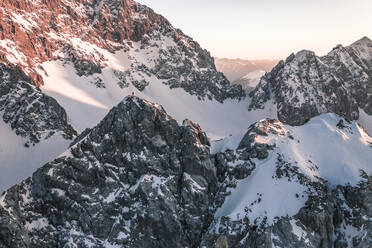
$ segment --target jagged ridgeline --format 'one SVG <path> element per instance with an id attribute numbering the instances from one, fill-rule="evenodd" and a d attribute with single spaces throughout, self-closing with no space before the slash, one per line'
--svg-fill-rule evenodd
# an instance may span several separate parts
<path id="1" fill-rule="evenodd" d="M 219 116 L 223 101 L 233 99 L 237 102 L 244 98 L 244 93 L 240 86 L 232 86 L 222 73 L 217 72 L 213 60 L 208 51 L 201 48 L 198 43 L 175 28 L 163 17 L 147 7 L 130 0 L 92 0 L 88 1 L 72 0 L 36 1 L 20 0 L 2 0 L 0 4 L 0 67 L 1 78 L 0 87 L 0 166 L 4 169 L 0 176 L 0 192 L 19 182 L 40 166 L 53 159 L 64 151 L 77 134 L 96 125 L 122 98 L 133 91 L 144 98 L 161 103 L 168 107 L 173 106 L 172 113 L 176 115 L 178 121 L 198 115 L 206 121 L 204 112 Z M 205 101 L 214 103 L 212 111 L 195 111 Z"/>
<path id="2" fill-rule="evenodd" d="M 101 122 L 60 157 L 37 170 L 31 178 L 7 191 L 1 199 L 0 210 L 0 247 L 101 247 L 107 247 L 117 245 L 117 247 L 175 247 L 198 246 L 202 233 L 212 216 L 210 208 L 217 185 L 216 169 L 210 157 L 209 148 L 209 141 L 198 125 L 186 120 L 181 126 L 158 105 L 136 98 L 128 97 L 110 112 Z"/>
<path id="3" fill-rule="evenodd" d="M 372 41 L 364 38 L 347 47 L 338 46 L 326 56 L 320 57 L 309 51 L 302 51 L 281 62 L 261 79 L 259 84 L 246 99 L 241 86 L 231 85 L 222 73 L 217 72 L 212 56 L 194 41 L 149 8 L 130 0 L 49 0 L 0 0 L 0 80 L 0 167 L 0 187 L 5 188 L 35 171 L 32 176 L 4 192 L 0 199 L 0 247 L 218 247 L 301 247 L 370 248 L 372 241 L 372 196 L 371 183 L 372 139 L 367 132 L 372 130 L 372 70 Z M 213 138 L 229 137 L 211 142 L 199 125 L 185 118 L 197 120 Z M 133 92 L 140 97 L 123 97 Z M 170 114 L 154 102 L 161 102 Z"/>
<path id="4" fill-rule="evenodd" d="M 3 113 L 3 121 L 7 124 L 9 124 L 16 134 L 25 138 L 25 147 L 33 146 L 41 141 L 49 138 L 59 132 L 66 139 L 71 141 L 77 133 L 67 121 L 67 115 L 64 109 L 59 105 L 55 99 L 44 94 L 36 87 L 32 85 L 31 80 L 19 67 L 0 64 L 0 113 Z"/>
<path id="5" fill-rule="evenodd" d="M 87 76 L 95 74 L 100 74 L 108 67 L 113 70 L 114 78 L 123 88 L 131 84 L 141 91 L 150 84 L 149 75 L 161 80 L 171 88 L 181 88 L 192 95 L 196 95 L 201 98 L 214 99 L 221 102 L 228 98 L 240 99 L 245 94 L 239 86 L 231 86 L 228 80 L 220 73 L 216 71 L 214 61 L 209 52 L 201 48 L 198 43 L 175 28 L 162 16 L 157 14 L 151 9 L 132 0 L 90 0 L 86 1 L 70 0 L 37 1 L 17 0 L 4 0 L 0 3 L 4 7 L 0 11 L 2 17 L 0 23 L 1 27 L 2 41 L 0 45 L 0 62 L 18 65 L 32 80 L 35 85 L 44 85 L 45 81 L 45 74 L 53 73 L 44 69 L 42 64 L 48 61 L 59 60 L 65 63 L 72 63 L 78 76 Z M 112 53 L 120 51 L 124 53 L 118 67 L 112 67 L 113 62 Z M 96 87 L 105 87 L 105 82 L 95 81 Z M 125 61 L 124 55 L 129 56 Z"/>
<path id="6" fill-rule="evenodd" d="M 359 166 L 372 157 L 367 154 L 357 166 L 364 170 L 353 171 L 353 176 L 336 177 L 332 170 L 339 170 L 335 163 L 329 172 L 321 154 L 305 149 L 313 137 L 312 130 L 321 126 L 325 135 L 324 144 L 332 143 L 340 137 L 347 136 L 353 143 L 354 150 L 349 154 L 361 154 L 367 150 L 372 140 L 357 124 L 353 124 L 333 115 L 324 115 L 300 129 L 292 128 L 274 120 L 265 120 L 251 126 L 236 147 L 210 153 L 210 142 L 198 125 L 188 120 L 179 125 L 161 106 L 135 97 L 127 97 L 117 106 L 94 128 L 86 130 L 63 155 L 39 168 L 31 177 L 7 191 L 0 199 L 0 247 L 271 247 L 346 247 L 352 244 L 356 247 L 368 247 L 371 241 L 371 179 L 367 174 L 369 166 Z M 288 147 L 301 144 L 295 154 L 311 158 L 306 164 L 298 164 Z M 333 152 L 343 152 L 347 145 L 339 145 Z M 333 128 L 339 130 L 339 136 L 327 134 Z M 342 187 L 343 181 L 351 178 L 351 184 Z M 349 170 L 349 164 L 342 167 Z"/>
<path id="7" fill-rule="evenodd" d="M 261 80 L 257 88 L 250 94 L 252 101 L 249 108 L 254 109 L 264 108 L 266 102 L 273 100 L 277 105 L 279 119 L 284 122 L 293 125 L 302 125 L 311 118 L 320 114 L 329 112 L 337 114 L 351 120 L 358 120 L 360 116 L 360 110 L 371 116 L 372 113 L 372 42 L 369 38 L 365 37 L 347 47 L 339 45 L 333 49 L 330 53 L 322 57 L 315 56 L 314 52 L 305 50 L 295 54 L 290 55 L 285 61 L 281 61 L 273 70 L 265 75 Z"/>

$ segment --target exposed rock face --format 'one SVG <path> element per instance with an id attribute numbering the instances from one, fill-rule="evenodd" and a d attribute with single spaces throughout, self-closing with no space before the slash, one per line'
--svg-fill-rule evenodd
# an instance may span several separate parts
<path id="1" fill-rule="evenodd" d="M 329 112 L 337 114 L 351 120 L 357 120 L 359 117 L 359 108 L 364 110 L 368 114 L 372 114 L 371 105 L 372 107 L 372 42 L 369 38 L 365 37 L 360 40 L 347 47 L 338 46 L 332 50 L 329 54 L 323 57 L 317 57 L 312 51 L 302 51 L 294 55 L 289 56 L 286 61 L 282 61 L 269 73 L 264 76 L 255 90 L 250 94 L 252 101 L 249 108 L 254 109 L 263 108 L 264 103 L 273 99 L 277 105 L 279 120 L 291 125 L 301 125 L 311 118 L 320 114 Z"/>
<path id="2" fill-rule="evenodd" d="M 155 29 L 161 29 L 166 28 L 169 24 L 165 18 L 155 14 L 152 10 L 138 4 L 130 0 L 100 1 L 90 0 L 86 1 L 64 0 L 43 1 L 9 0 L 5 0 L 0 2 L 2 8 L 1 15 L 1 30 L 2 40 L 13 48 L 17 52 L 23 55 L 21 60 L 16 61 L 28 69 L 35 69 L 33 66 L 43 61 L 55 58 L 54 52 L 70 43 L 68 39 L 72 36 L 79 37 L 92 41 L 104 48 L 113 48 L 110 43 L 120 43 L 127 39 L 138 41 L 142 39 L 145 34 Z M 19 59 L 16 53 L 9 53 L 10 47 L 3 46 L 3 61 L 13 63 L 13 59 Z M 56 33 L 62 34 L 56 39 L 53 35 Z M 63 36 L 66 40 L 60 40 Z"/>
<path id="3" fill-rule="evenodd" d="M 67 116 L 65 110 L 52 98 L 44 94 L 31 83 L 31 79 L 23 73 L 23 71 L 17 67 L 10 67 L 0 63 L 0 76 L 1 80 L 0 87 L 0 113 L 4 122 L 9 124 L 16 134 L 26 138 L 25 146 L 35 145 L 42 140 L 47 139 L 57 133 L 61 133 L 64 138 L 72 140 L 77 133 L 69 124 L 67 120 Z"/>
<path id="4" fill-rule="evenodd" d="M 3 0 L 0 4 L 1 29 L 0 61 L 7 64 L 17 64 L 31 78 L 36 85 L 40 85 L 44 83 L 40 74 L 44 71 L 39 65 L 46 61 L 58 59 L 68 63 L 73 63 L 78 75 L 83 76 L 101 73 L 103 68 L 109 67 L 109 60 L 106 55 L 120 50 L 126 52 L 133 51 L 141 54 L 140 58 L 132 57 L 128 58 L 131 63 L 130 67 L 123 70 L 115 70 L 120 86 L 125 87 L 130 82 L 141 91 L 146 88 L 151 80 L 145 76 L 153 75 L 172 88 L 183 88 L 189 93 L 202 98 L 215 99 L 222 102 L 227 98 L 235 98 L 239 99 L 245 95 L 240 86 L 231 86 L 223 74 L 216 71 L 213 58 L 192 39 L 173 27 L 165 18 L 157 14 L 153 10 L 131 0 L 90 0 L 86 1 L 74 0 L 55 0 L 51 1 Z M 151 54 L 154 50 L 159 50 L 158 54 Z M 104 88 L 104 84 L 98 83 L 98 87 Z"/>
<path id="5" fill-rule="evenodd" d="M 14 132 L 21 137 L 13 138 L 14 150 L 4 138 L 0 143 L 0 164 L 4 167 L 22 170 L 22 159 L 13 159 L 14 155 L 9 151 L 20 150 L 38 144 L 35 159 L 40 153 L 49 154 L 42 162 L 48 161 L 65 150 L 76 132 L 95 125 L 103 118 L 112 107 L 131 91 L 143 91 L 151 85 L 160 88 L 159 92 L 169 88 L 183 88 L 178 91 L 198 102 L 202 99 L 213 99 L 221 102 L 228 98 L 241 99 L 245 94 L 241 87 L 231 86 L 222 73 L 217 72 L 210 54 L 189 37 L 173 27 L 166 19 L 149 8 L 130 0 L 34 0 L 0 0 L 0 60 L 3 82 L 0 83 L 0 116 L 12 129 L 0 122 L 1 127 L 11 136 Z M 28 164 L 28 168 L 39 166 L 40 160 Z M 189 97 L 190 93 L 198 97 Z M 161 95 L 166 97 L 169 93 Z"/>
<path id="6" fill-rule="evenodd" d="M 228 150 L 211 155 L 209 151 L 210 143 L 200 126 L 186 119 L 181 126 L 160 106 L 135 97 L 127 97 L 117 106 L 93 129 L 88 129 L 76 139 L 70 149 L 58 158 L 40 168 L 31 177 L 7 191 L 0 199 L 0 247 L 105 247 L 109 246 L 134 247 L 325 247 L 369 247 L 372 235 L 372 203 L 371 176 L 362 170 L 359 183 L 355 185 L 329 185 L 327 181 L 318 176 L 322 171 L 315 162 L 309 161 L 298 163 L 282 145 L 288 143 L 299 144 L 303 142 L 293 129 L 276 120 L 264 120 L 252 125 L 234 150 Z M 325 127 L 339 130 L 340 134 L 358 140 L 365 134 L 356 125 L 331 115 L 329 122 Z M 297 205 L 294 212 L 283 216 L 280 209 L 292 208 L 292 204 Z M 258 184 L 250 185 L 243 182 L 259 177 Z M 236 215 L 228 213 L 244 206 L 244 211 Z M 276 192 L 283 197 L 282 202 L 267 197 L 275 197 Z M 243 193 L 258 189 L 254 196 Z M 235 190 L 244 194 L 234 199 Z M 372 141 L 370 137 L 364 136 L 365 142 Z M 306 154 L 300 153 L 304 160 Z M 327 121 L 327 116 L 320 121 Z"/>
<path id="7" fill-rule="evenodd" d="M 186 120 L 181 127 L 176 121 L 166 114 L 162 107 L 139 99 L 128 97 L 116 107 L 93 129 L 67 152 L 56 160 L 45 165 L 32 176 L 21 184 L 12 188 L 2 197 L 0 207 L 0 247 L 70 247 L 74 246 L 83 247 L 90 245 L 97 247 L 103 247 L 110 244 L 128 247 L 198 247 L 202 233 L 212 216 L 209 206 L 212 204 L 217 182 L 216 169 L 209 155 L 209 141 L 198 125 Z"/>

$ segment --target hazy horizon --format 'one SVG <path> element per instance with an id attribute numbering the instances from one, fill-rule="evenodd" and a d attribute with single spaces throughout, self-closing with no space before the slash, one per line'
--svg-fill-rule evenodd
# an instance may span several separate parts
<path id="1" fill-rule="evenodd" d="M 372 16 L 369 12 L 372 8 L 372 2 L 367 0 L 350 1 L 346 0 L 329 0 L 325 1 L 315 0 L 311 1 L 299 0 L 284 0 L 280 1 L 270 0 L 237 0 L 232 3 L 228 1 L 218 0 L 211 2 L 191 0 L 164 0 L 160 1 L 148 0 L 138 0 L 138 2 L 145 4 L 164 16 L 175 26 L 198 42 L 204 48 L 210 51 L 212 56 L 222 58 L 260 60 L 271 60 L 284 59 L 290 54 L 303 49 L 312 50 L 319 55 L 325 55 L 334 47 L 339 44 L 346 46 L 365 36 L 372 38 L 372 31 L 369 26 L 372 22 Z"/>

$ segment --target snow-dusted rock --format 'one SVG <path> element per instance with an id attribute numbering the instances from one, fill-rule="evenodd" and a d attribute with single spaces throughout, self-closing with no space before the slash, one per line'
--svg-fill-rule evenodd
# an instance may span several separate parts
<path id="1" fill-rule="evenodd" d="M 58 104 L 56 100 L 46 95 L 33 85 L 30 78 L 24 74 L 21 69 L 17 67 L 0 64 L 0 168 L 0 193 L 29 176 L 33 171 L 45 163 L 53 159 L 65 150 L 77 134 L 68 121 L 67 115 L 63 107 Z"/>
<path id="2" fill-rule="evenodd" d="M 31 84 L 30 78 L 25 75 L 23 71 L 16 67 L 11 67 L 1 64 L 0 69 L 1 84 L 0 85 L 0 111 L 3 121 L 11 126 L 15 133 L 27 139 L 25 146 L 31 146 L 37 144 L 41 140 L 49 138 L 59 131 L 66 139 L 72 140 L 77 132 L 68 124 L 67 117 L 65 110 L 52 98 L 42 93 L 38 88 Z"/>
<path id="3" fill-rule="evenodd" d="M 219 190 L 216 196 L 214 206 L 216 210 L 213 221 L 204 236 L 201 246 L 212 247 L 368 247 L 372 237 L 371 220 L 372 201 L 371 180 L 372 138 L 357 124 L 349 122 L 332 114 L 325 114 L 310 120 L 307 124 L 297 127 L 290 127 L 276 120 L 263 120 L 251 126 L 241 140 L 240 144 L 231 141 L 232 146 L 223 148 L 216 155 L 216 164 L 219 181 Z M 246 173 L 241 172 L 241 167 L 245 168 Z M 219 143 L 229 143 L 224 140 Z M 219 146 L 218 142 L 213 146 Z"/>
<path id="4" fill-rule="evenodd" d="M 84 132 L 64 154 L 40 168 L 31 177 L 7 191 L 0 199 L 0 247 L 70 246 L 117 247 L 295 247 L 368 247 L 372 237 L 371 221 L 372 205 L 371 181 L 372 139 L 359 125 L 331 114 L 321 115 L 298 127 L 287 126 L 277 120 L 267 119 L 250 126 L 246 134 L 239 137 L 230 136 L 231 142 L 223 140 L 212 143 L 214 154 L 210 154 L 210 143 L 200 126 L 188 120 L 179 125 L 161 106 L 135 97 L 126 97 L 118 106 L 114 107 L 97 126 Z"/>
<path id="5" fill-rule="evenodd" d="M 365 37 L 360 40 L 347 47 L 338 46 L 331 51 L 328 55 L 321 57 L 317 57 L 313 52 L 304 50 L 294 55 L 289 56 L 285 61 L 281 61 L 271 72 L 266 74 L 261 80 L 257 88 L 251 94 L 252 100 L 249 109 L 258 109 L 263 108 L 263 104 L 272 98 L 277 104 L 279 120 L 292 125 L 301 125 L 311 118 L 323 113 L 335 113 L 350 120 L 358 120 L 359 116 L 359 109 L 370 115 L 372 114 L 371 108 L 372 100 L 371 96 L 372 74 L 372 42 L 369 38 Z"/>
<path id="6" fill-rule="evenodd" d="M 215 99 L 220 102 L 230 98 L 240 99 L 245 95 L 240 86 L 232 86 L 222 73 L 216 71 L 214 60 L 207 51 L 201 48 L 198 43 L 171 25 L 166 18 L 156 13 L 151 9 L 132 0 L 101 0 L 97 1 L 59 0 L 48 1 L 4 0 L 0 11 L 2 40 L 0 44 L 0 61 L 7 64 L 17 64 L 31 78 L 36 85 L 42 85 L 46 83 L 42 76 L 43 72 L 42 64 L 48 61 L 60 60 L 66 63 L 72 63 L 79 76 L 87 76 L 96 74 L 100 77 L 104 68 L 110 67 L 114 61 L 110 61 L 109 56 L 116 52 L 122 52 L 128 63 L 121 63 L 119 68 L 111 68 L 115 73 L 115 79 L 123 87 L 129 84 L 133 85 L 142 92 L 150 82 L 148 77 L 153 75 L 171 88 L 181 88 L 190 94 L 206 99 Z M 104 82 L 96 86 L 105 87 Z"/>
<path id="7" fill-rule="evenodd" d="M 216 122 L 223 102 L 234 101 L 239 107 L 234 104 L 227 105 L 228 110 L 237 109 L 243 112 L 246 106 L 238 101 L 245 95 L 241 87 L 231 86 L 222 73 L 216 71 L 213 58 L 193 40 L 171 25 L 166 19 L 149 8 L 130 0 L 102 0 L 96 1 L 64 0 L 42 1 L 14 0 L 5 0 L 0 3 L 1 7 L 0 12 L 0 62 L 3 68 L 10 68 L 0 84 L 1 117 L 5 121 L 0 123 L 0 132 L 3 138 L 0 142 L 0 192 L 23 179 L 38 167 L 54 158 L 64 151 L 75 134 L 96 125 L 122 98 L 133 91 L 144 98 L 165 104 L 179 110 L 178 121 L 188 118 L 197 119 L 192 114 L 203 117 L 208 122 Z M 221 136 L 221 129 L 231 132 L 229 128 L 232 118 L 223 118 L 229 120 L 215 133 Z M 203 110 L 212 114 L 213 120 L 207 119 L 205 114 L 194 110 L 203 105 L 207 105 Z M 32 149 L 25 150 L 24 145 Z M 26 167 L 25 160 L 29 162 Z M 9 76 L 11 81 L 5 78 Z"/>
<path id="8" fill-rule="evenodd" d="M 210 208 L 216 188 L 216 169 L 210 157 L 208 140 L 198 125 L 187 120 L 181 125 L 168 115 L 161 106 L 136 98 L 127 97 L 104 118 L 96 127 L 91 130 L 65 153 L 55 160 L 45 165 L 34 173 L 32 177 L 7 191 L 0 199 L 0 247 L 84 247 L 88 246 L 101 247 L 176 247 L 197 246 L 200 242 L 201 235 L 212 214 Z"/>

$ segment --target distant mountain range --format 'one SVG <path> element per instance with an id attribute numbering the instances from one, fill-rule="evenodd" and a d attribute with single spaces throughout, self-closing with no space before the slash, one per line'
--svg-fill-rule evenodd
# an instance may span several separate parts
<path id="1" fill-rule="evenodd" d="M 237 59 L 219 58 L 215 58 L 215 62 L 217 70 L 223 73 L 229 79 L 232 84 L 236 84 L 241 85 L 248 92 L 255 88 L 258 83 L 260 78 L 267 72 L 271 70 L 280 60 L 249 60 Z"/>

